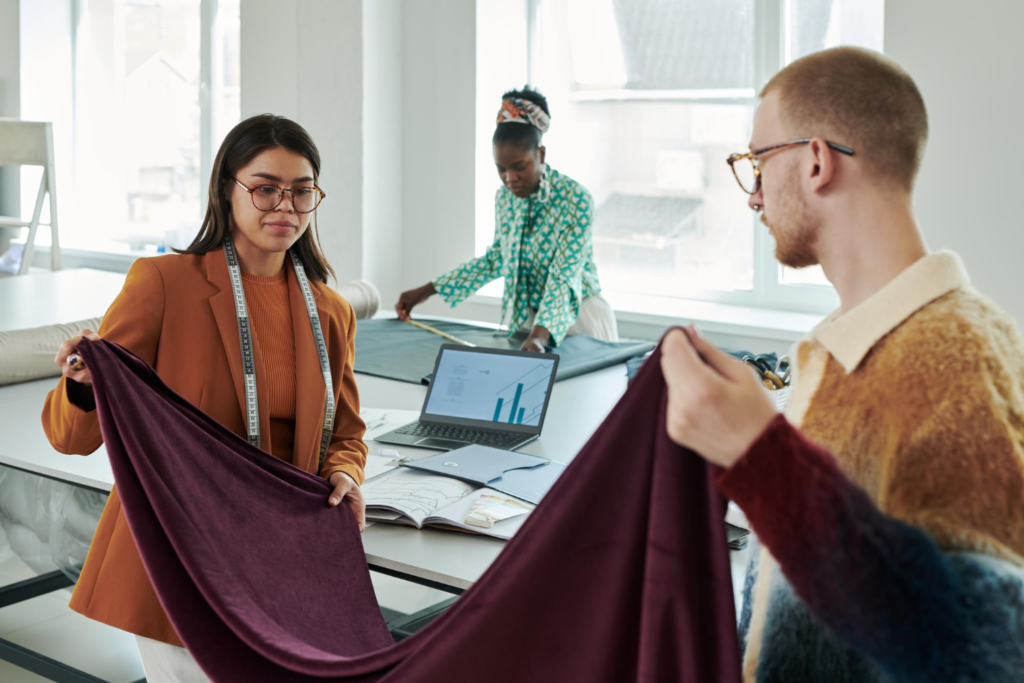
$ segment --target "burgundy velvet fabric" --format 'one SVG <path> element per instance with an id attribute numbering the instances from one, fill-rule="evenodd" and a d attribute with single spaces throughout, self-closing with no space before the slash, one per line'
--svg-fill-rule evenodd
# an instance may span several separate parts
<path id="1" fill-rule="evenodd" d="M 444 683 L 470 680 L 613 683 L 629 681 L 739 682 L 740 664 L 722 498 L 712 485 L 712 473 L 701 459 L 671 443 L 664 427 L 665 388 L 656 350 L 619 403 L 523 527 L 481 579 L 429 627 L 395 645 L 378 609 L 356 525 L 347 506 L 328 507 L 329 484 L 251 446 L 171 391 L 143 361 L 113 343 L 83 341 L 79 349 L 91 369 L 100 424 L 126 516 L 149 575 L 176 631 L 200 665 L 214 681 L 340 681 Z"/>

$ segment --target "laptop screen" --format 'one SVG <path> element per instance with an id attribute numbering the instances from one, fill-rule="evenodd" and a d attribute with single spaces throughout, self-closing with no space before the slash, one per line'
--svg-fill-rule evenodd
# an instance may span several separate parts
<path id="1" fill-rule="evenodd" d="M 504 424 L 538 427 L 541 423 L 548 393 L 552 383 L 556 361 L 554 357 L 546 358 L 538 354 L 522 355 L 503 353 L 493 353 L 444 348 L 437 363 L 424 410 L 425 416 L 476 420 Z"/>

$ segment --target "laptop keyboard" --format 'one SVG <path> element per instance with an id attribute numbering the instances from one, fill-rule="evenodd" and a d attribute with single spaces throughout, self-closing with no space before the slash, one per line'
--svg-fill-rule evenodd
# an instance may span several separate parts
<path id="1" fill-rule="evenodd" d="M 498 432 L 458 426 L 429 423 L 415 422 L 396 430 L 396 433 L 413 436 L 436 437 L 461 441 L 498 448 L 509 448 L 518 444 L 529 438 L 530 435 L 510 432 Z"/>

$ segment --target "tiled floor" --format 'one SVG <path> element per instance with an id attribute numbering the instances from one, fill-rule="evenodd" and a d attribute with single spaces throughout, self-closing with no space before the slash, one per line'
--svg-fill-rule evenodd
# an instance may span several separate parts
<path id="1" fill-rule="evenodd" d="M 133 636 L 86 618 L 72 611 L 67 605 L 70 595 L 69 591 L 59 591 L 0 609 L 0 637 L 113 683 L 126 683 L 144 678 Z M 0 564 L 0 585 L 5 585 L 32 577 L 36 574 L 14 555 Z M 0 660 L 0 681 L 7 683 L 35 683 L 47 680 Z"/>
<path id="2" fill-rule="evenodd" d="M 371 572 L 371 578 L 380 606 L 406 614 L 411 614 L 435 604 L 451 598 L 452 594 L 424 587 L 399 579 L 384 575 Z"/>
<path id="3" fill-rule="evenodd" d="M 59 591 L 0 609 L 0 637 L 113 683 L 136 681 L 144 677 L 133 636 L 81 616 L 67 607 L 70 591 Z M 382 606 L 409 614 L 451 597 L 447 594 L 386 576 L 371 573 L 375 590 Z M 0 565 L 0 586 L 33 577 L 35 573 L 16 556 L 12 555 Z M 4 683 L 39 683 L 47 680 L 0 660 L 0 680 Z"/>
<path id="4" fill-rule="evenodd" d="M 70 591 L 59 591 L 0 609 L 0 637 L 45 655 L 113 683 L 140 681 L 144 676 L 133 636 L 81 616 L 67 607 Z M 450 594 L 371 572 L 374 588 L 381 606 L 406 614 L 410 614 L 450 598 Z M 0 586 L 33 577 L 35 573 L 16 556 L 8 552 L 6 561 L 0 562 Z M 47 680 L 0 660 L 0 680 L 4 683 L 38 683 Z M 739 605 L 747 552 L 731 553 L 734 587 Z"/>

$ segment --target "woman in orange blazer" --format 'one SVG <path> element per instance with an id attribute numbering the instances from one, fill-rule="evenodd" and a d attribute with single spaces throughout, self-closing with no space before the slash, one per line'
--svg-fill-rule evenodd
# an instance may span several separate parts
<path id="1" fill-rule="evenodd" d="M 139 259 L 132 265 L 123 288 L 103 318 L 98 337 L 119 343 L 149 363 L 169 387 L 243 438 L 247 437 L 245 380 L 236 305 L 223 242 L 229 234 L 239 263 L 253 345 L 261 448 L 302 469 L 328 479 L 336 487 L 325 504 L 348 502 L 363 528 L 365 506 L 358 486 L 363 482 L 366 448 L 353 367 L 356 321 L 351 305 L 325 284 L 331 270 L 309 228 L 313 211 L 324 196 L 316 185 L 320 169 L 320 155 L 306 132 L 296 122 L 265 114 L 242 122 L 227 135 L 214 162 L 209 191 L 209 206 L 201 230 L 189 248 L 177 254 Z M 188 658 L 152 587 L 128 527 L 115 486 L 106 505 L 70 605 L 84 615 L 140 636 L 140 650 L 150 681 L 166 666 L 158 661 L 168 655 Z M 102 443 L 88 372 L 72 355 L 81 335 L 64 342 L 55 360 L 64 376 L 47 398 L 41 420 L 49 441 L 60 453 L 88 455 Z M 288 249 L 297 254 L 307 274 L 328 355 L 336 414 L 323 462 L 319 465 L 327 392 L 313 327 Z"/>

